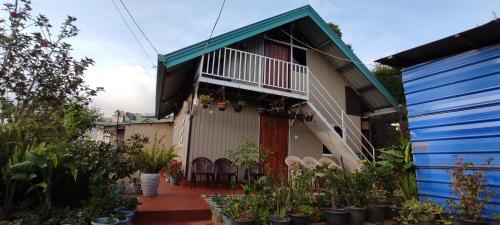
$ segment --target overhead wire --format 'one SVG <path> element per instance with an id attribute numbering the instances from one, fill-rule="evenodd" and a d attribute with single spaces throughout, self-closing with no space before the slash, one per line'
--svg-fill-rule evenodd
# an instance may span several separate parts
<path id="1" fill-rule="evenodd" d="M 127 13 L 143 36 L 147 41 L 149 44 L 154 50 L 158 55 L 159 53 L 156 48 L 152 43 L 148 37 L 142 29 L 138 24 L 133 16 L 130 12 L 126 5 L 125 4 L 122 0 L 119 0 Z"/>
<path id="2" fill-rule="evenodd" d="M 372 64 L 354 61 L 353 60 L 337 56 L 330 53 L 326 52 L 323 51 L 313 47 L 306 43 L 298 39 L 292 35 L 282 29 L 281 31 L 296 41 L 300 43 L 310 49 L 316 51 L 320 53 L 331 57 L 336 59 L 350 62 L 356 64 L 364 65 L 367 66 L 367 65 L 375 67 L 377 66 L 376 64 Z"/>
<path id="3" fill-rule="evenodd" d="M 115 0 L 111 0 L 114 6 L 121 18 L 124 23 L 140 47 L 150 63 L 151 63 L 153 67 L 155 67 L 155 63 L 154 62 L 149 55 L 144 47 L 139 40 L 135 33 L 126 20 L 118 6 L 115 2 Z"/>
<path id="4" fill-rule="evenodd" d="M 221 14 L 225 5 L 226 0 L 223 0 L 222 4 L 217 17 L 215 22 L 213 26 L 210 34 L 208 39 L 207 40 L 203 51 L 202 54 L 203 55 L 208 47 L 209 43 L 212 38 L 214 31 L 218 23 L 221 16 Z"/>

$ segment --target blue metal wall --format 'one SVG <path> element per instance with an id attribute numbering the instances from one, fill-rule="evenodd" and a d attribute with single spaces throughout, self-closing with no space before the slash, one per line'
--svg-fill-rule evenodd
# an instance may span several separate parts
<path id="1" fill-rule="evenodd" d="M 403 71 L 403 84 L 407 101 L 409 122 L 415 164 L 417 169 L 417 177 L 420 199 L 424 200 L 430 198 L 435 202 L 446 205 L 446 199 L 457 199 L 450 192 L 451 177 L 448 170 L 454 165 L 454 154 L 464 158 L 464 162 L 472 162 L 477 166 L 483 166 L 488 158 L 493 158 L 492 165 L 488 167 L 488 186 L 497 193 L 492 202 L 486 209 L 489 218 L 493 212 L 500 213 L 500 48 L 499 44 L 408 68 Z"/>

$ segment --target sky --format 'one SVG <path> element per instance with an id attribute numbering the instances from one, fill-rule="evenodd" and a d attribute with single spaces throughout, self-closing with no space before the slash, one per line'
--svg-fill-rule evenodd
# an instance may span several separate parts
<path id="1" fill-rule="evenodd" d="M 374 60 L 454 34 L 483 24 L 495 18 L 493 12 L 500 16 L 500 0 L 421 0 L 417 1 L 405 0 L 278 0 L 226 0 L 226 5 L 213 35 L 218 35 L 290 10 L 309 4 L 314 8 L 325 21 L 338 24 L 343 32 L 343 40 L 353 46 L 354 52 L 364 63 L 372 64 Z M 97 62 L 85 74 L 87 84 L 93 87 L 100 86 L 106 90 L 94 98 L 94 104 L 106 116 L 110 116 L 117 109 L 131 112 L 146 113 L 153 113 L 155 105 L 156 70 L 153 66 L 157 61 L 157 54 L 140 34 L 117 0 L 115 0 L 153 62 L 148 59 L 120 17 L 111 0 L 32 0 L 34 12 L 45 14 L 56 28 L 68 14 L 77 18 L 76 24 L 81 31 L 78 36 L 69 41 L 73 45 L 75 57 L 90 57 Z M 149 38 L 160 54 L 165 54 L 207 39 L 218 14 L 223 0 L 123 0 L 139 25 Z"/>

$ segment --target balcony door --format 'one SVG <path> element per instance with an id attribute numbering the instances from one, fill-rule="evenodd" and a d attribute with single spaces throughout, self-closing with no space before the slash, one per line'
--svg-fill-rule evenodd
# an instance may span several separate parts
<path id="1" fill-rule="evenodd" d="M 267 174 L 275 175 L 273 177 L 277 178 L 280 175 L 286 175 L 286 170 L 285 159 L 288 153 L 288 130 L 289 128 L 288 119 L 284 118 L 262 115 L 260 117 L 260 141 L 261 149 L 269 149 L 271 152 L 270 156 L 267 160 L 263 162 L 264 172 Z"/>
<path id="2" fill-rule="evenodd" d="M 290 70 L 289 63 L 284 63 L 281 61 L 290 62 L 290 46 L 284 45 L 274 42 L 269 41 L 265 41 L 264 46 L 264 54 L 268 57 L 273 59 L 266 59 L 266 63 L 264 80 L 264 84 L 269 87 L 277 88 L 282 89 L 288 89 L 290 86 Z M 271 60 L 276 59 L 278 60 Z"/>

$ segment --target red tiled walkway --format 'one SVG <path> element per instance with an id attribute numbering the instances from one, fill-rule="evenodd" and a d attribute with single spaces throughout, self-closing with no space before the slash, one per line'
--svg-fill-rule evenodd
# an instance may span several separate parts
<path id="1" fill-rule="evenodd" d="M 204 184 L 200 184 L 192 189 L 190 189 L 188 182 L 184 182 L 182 186 L 174 186 L 162 179 L 158 189 L 158 195 L 152 198 L 141 196 L 140 199 L 142 203 L 138 208 L 133 225 L 204 225 L 211 224 L 211 211 L 209 206 L 201 196 L 202 195 L 210 195 L 215 193 L 234 194 L 241 193 L 241 190 L 231 190 L 219 188 L 206 188 Z"/>

